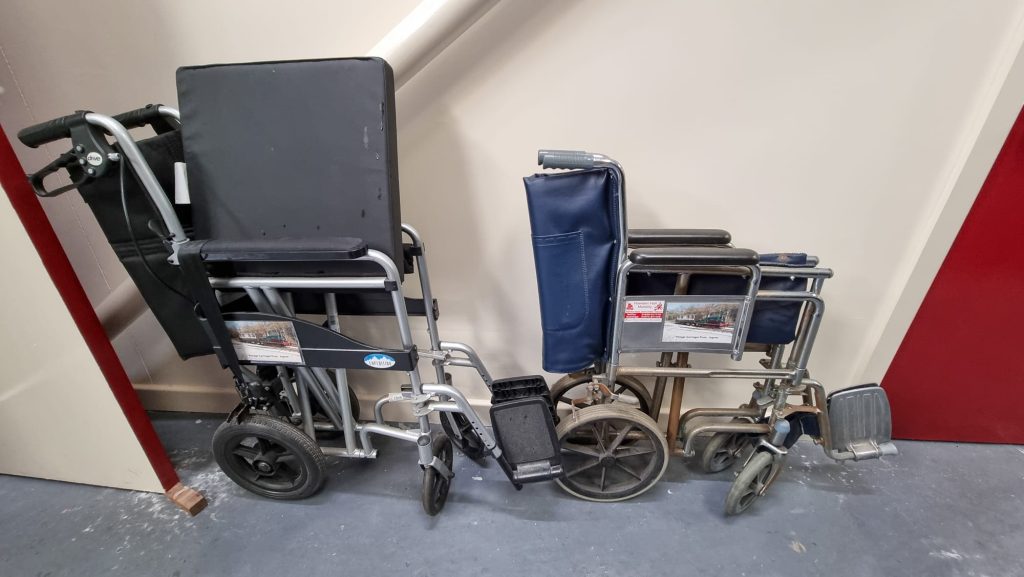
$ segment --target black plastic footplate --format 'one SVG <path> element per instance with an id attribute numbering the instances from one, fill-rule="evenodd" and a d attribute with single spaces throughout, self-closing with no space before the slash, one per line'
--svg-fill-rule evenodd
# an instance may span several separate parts
<path id="1" fill-rule="evenodd" d="M 497 380 L 492 383 L 492 405 L 490 413 L 496 443 L 502 453 L 497 459 L 510 480 L 519 488 L 522 484 L 544 481 L 559 477 L 563 474 L 561 463 L 560 446 L 557 438 L 549 389 L 542 376 L 530 376 Z"/>

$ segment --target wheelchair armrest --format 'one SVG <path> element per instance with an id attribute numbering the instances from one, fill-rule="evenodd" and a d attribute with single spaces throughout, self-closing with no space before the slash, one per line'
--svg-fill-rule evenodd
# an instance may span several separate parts
<path id="1" fill-rule="evenodd" d="M 628 234 L 628 246 L 632 247 L 653 246 L 682 246 L 705 245 L 728 245 L 731 241 L 731 236 L 729 232 L 719 229 L 629 229 Z"/>
<path id="2" fill-rule="evenodd" d="M 357 259 L 367 254 L 367 247 L 363 239 L 343 237 L 330 237 L 326 238 L 233 240 L 209 240 L 204 243 L 199 252 L 205 262 L 229 262 L 240 261 L 255 262 L 259 261 L 274 262 L 313 262 L 344 261 Z"/>
<path id="3" fill-rule="evenodd" d="M 659 247 L 636 249 L 629 253 L 629 260 L 637 265 L 646 266 L 750 266 L 759 264 L 759 255 L 754 250 L 726 247 L 704 246 L 683 246 L 681 247 Z"/>

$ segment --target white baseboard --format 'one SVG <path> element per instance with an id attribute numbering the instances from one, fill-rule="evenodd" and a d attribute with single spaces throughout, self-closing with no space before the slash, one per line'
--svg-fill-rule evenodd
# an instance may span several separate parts
<path id="1" fill-rule="evenodd" d="M 232 388 L 207 385 L 157 384 L 135 384 L 134 387 L 144 408 L 151 411 L 166 411 L 208 413 L 228 413 L 239 403 L 238 393 Z"/>

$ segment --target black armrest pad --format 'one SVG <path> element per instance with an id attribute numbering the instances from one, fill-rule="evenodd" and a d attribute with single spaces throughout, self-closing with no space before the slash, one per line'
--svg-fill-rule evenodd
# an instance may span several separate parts
<path id="1" fill-rule="evenodd" d="M 628 245 L 632 247 L 649 246 L 675 246 L 698 245 L 725 245 L 731 243 L 731 236 L 729 232 L 719 229 L 629 229 L 628 234 Z"/>
<path id="2" fill-rule="evenodd" d="M 212 240 L 205 242 L 201 249 L 202 260 L 209 262 L 257 261 L 278 262 L 318 262 L 354 260 L 367 254 L 367 246 L 362 239 L 343 237 L 330 237 L 326 238 L 229 240 Z"/>
<path id="3" fill-rule="evenodd" d="M 629 253 L 630 260 L 636 265 L 651 266 L 750 266 L 759 264 L 759 255 L 754 251 L 747 249 L 707 246 L 684 246 L 682 247 L 660 247 L 636 249 Z"/>

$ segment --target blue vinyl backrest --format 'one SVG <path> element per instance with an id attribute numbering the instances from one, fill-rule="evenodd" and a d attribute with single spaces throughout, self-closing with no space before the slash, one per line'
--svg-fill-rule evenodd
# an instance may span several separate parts
<path id="1" fill-rule="evenodd" d="M 618 214 L 616 200 L 617 186 L 614 175 L 607 169 L 590 169 L 570 172 L 539 174 L 524 179 L 530 218 L 543 332 L 543 367 L 545 371 L 557 373 L 573 372 L 588 367 L 605 354 L 611 307 L 610 299 L 614 286 Z"/>

